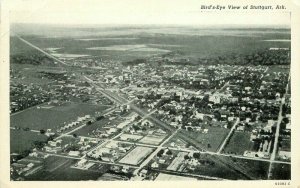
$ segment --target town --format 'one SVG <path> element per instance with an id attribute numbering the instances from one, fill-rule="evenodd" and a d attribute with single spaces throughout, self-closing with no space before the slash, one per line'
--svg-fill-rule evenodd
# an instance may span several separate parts
<path id="1" fill-rule="evenodd" d="M 175 52 L 162 51 L 154 55 L 123 62 L 91 56 L 58 55 L 55 48 L 40 48 L 25 37 L 17 36 L 13 39 L 33 51 L 24 55 L 15 55 L 11 57 L 12 65 L 10 69 L 11 155 L 11 180 L 172 180 L 176 179 L 189 180 L 231 180 L 274 179 L 285 177 L 290 179 L 291 149 L 291 100 L 290 77 L 290 48 L 269 47 L 257 53 L 200 58 L 196 60 L 192 57 Z"/>

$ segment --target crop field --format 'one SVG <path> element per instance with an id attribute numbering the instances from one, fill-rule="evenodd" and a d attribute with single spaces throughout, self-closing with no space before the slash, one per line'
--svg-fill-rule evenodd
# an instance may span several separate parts
<path id="1" fill-rule="evenodd" d="M 209 127 L 208 133 L 204 133 L 192 131 L 180 130 L 181 131 L 186 133 L 184 134 L 187 134 L 192 138 L 198 142 L 202 147 L 209 151 L 213 151 L 213 152 L 217 151 L 217 150 L 228 134 L 230 130 L 228 129 L 217 127 Z"/>
<path id="2" fill-rule="evenodd" d="M 15 127 L 28 128 L 36 130 L 45 129 L 56 129 L 63 125 L 64 122 L 69 122 L 76 121 L 77 117 L 87 115 L 89 114 L 92 115 L 96 112 L 101 112 L 108 108 L 108 106 L 93 105 L 81 103 L 72 103 L 68 102 L 63 104 L 63 105 L 48 109 L 43 108 L 39 109 L 35 108 L 28 109 L 16 114 L 11 115 L 10 120 L 11 118 L 11 127 Z"/>
<path id="3" fill-rule="evenodd" d="M 290 38 L 290 31 L 287 29 L 279 29 L 265 36 L 265 29 L 258 28 L 253 30 L 235 29 L 231 29 L 213 28 L 149 28 L 147 27 L 135 29 L 129 28 L 123 28 L 113 31 L 111 27 L 103 28 L 94 28 L 87 32 L 86 28 L 67 29 L 63 30 L 55 27 L 45 27 L 43 32 L 45 36 L 26 36 L 27 40 L 42 48 L 60 48 L 55 51 L 60 54 L 83 54 L 100 57 L 105 60 L 111 59 L 124 62 L 146 57 L 150 55 L 168 53 L 168 51 L 179 51 L 185 56 L 189 56 L 196 60 L 198 58 L 219 55 L 229 54 L 233 53 L 246 54 L 273 47 L 290 47 L 290 42 L 270 41 L 265 40 L 272 38 Z M 12 53 L 23 53 L 29 50 L 26 45 L 19 45 L 19 41 L 15 37 L 11 37 L 11 49 Z M 139 51 L 127 51 L 133 46 L 143 46 L 147 46 Z M 31 33 L 37 33 L 29 27 L 24 29 Z M 93 50 L 88 48 L 96 48 Z M 98 52 L 101 48 L 101 53 Z M 13 48 L 16 46 L 20 48 Z"/>
<path id="4" fill-rule="evenodd" d="M 39 133 L 29 131 L 17 130 L 10 130 L 10 153 L 20 153 L 25 150 L 32 149 L 33 147 L 33 145 L 32 145 L 34 141 L 46 141 L 48 136 L 42 135 Z"/>
<path id="5" fill-rule="evenodd" d="M 229 143 L 225 146 L 224 153 L 228 153 L 232 154 L 243 155 L 245 150 L 251 150 L 253 146 L 253 144 L 250 140 L 250 134 L 252 133 L 246 132 L 234 132 L 230 140 L 229 139 Z"/>
<path id="6" fill-rule="evenodd" d="M 141 143 L 148 144 L 157 145 L 161 143 L 164 139 L 166 136 L 164 135 L 148 135 L 146 136 L 139 141 Z"/>
<path id="7" fill-rule="evenodd" d="M 139 146 L 135 148 L 123 158 L 118 162 L 128 164 L 134 165 L 137 165 L 153 151 L 153 148 L 145 147 L 141 147 Z"/>

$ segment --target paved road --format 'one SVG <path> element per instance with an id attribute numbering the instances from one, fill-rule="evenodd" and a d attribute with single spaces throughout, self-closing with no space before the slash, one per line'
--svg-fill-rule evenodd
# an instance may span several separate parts
<path id="1" fill-rule="evenodd" d="M 281 100 L 280 109 L 279 111 L 277 123 L 276 127 L 276 131 L 275 136 L 273 150 L 270 159 L 271 161 L 268 172 L 268 179 L 271 179 L 273 174 L 272 175 L 273 165 L 273 161 L 275 160 L 278 150 L 278 144 L 280 133 L 280 125 L 282 121 L 283 117 L 282 116 L 282 110 L 284 103 L 285 105 L 285 100 L 288 90 L 288 88 L 290 80 L 290 74 L 289 72 L 288 81 L 288 82 L 286 86 L 286 91 L 284 95 L 282 96 Z"/>
<path id="2" fill-rule="evenodd" d="M 178 130 L 176 130 L 173 134 L 169 136 L 166 140 L 159 145 L 153 153 L 142 162 L 140 166 L 136 172 L 136 173 L 148 164 L 157 154 L 160 150 L 164 148 L 163 145 L 169 141 L 175 134 L 176 136 L 176 134 Z"/>
<path id="3" fill-rule="evenodd" d="M 240 122 L 239 118 L 238 118 L 232 127 L 226 138 L 224 140 L 222 144 L 217 152 L 217 153 L 221 153 L 228 142 L 230 138 L 230 137 L 233 133 L 233 132 L 236 128 L 236 127 L 239 123 Z"/>
<path id="4" fill-rule="evenodd" d="M 17 36 L 17 38 L 21 40 L 23 42 L 35 49 L 46 55 L 50 58 L 51 58 L 64 65 L 69 66 L 68 64 L 54 56 L 50 54 L 36 46 L 20 37 L 21 36 Z"/>

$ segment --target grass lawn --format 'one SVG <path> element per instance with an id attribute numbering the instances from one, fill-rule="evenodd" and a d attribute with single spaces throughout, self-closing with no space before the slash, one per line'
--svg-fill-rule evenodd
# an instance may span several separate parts
<path id="1" fill-rule="evenodd" d="M 267 176 L 270 162 L 269 164 L 269 162 L 253 160 L 236 158 L 224 156 L 219 156 L 216 158 L 219 158 L 223 160 L 223 161 L 227 161 L 228 164 L 231 164 L 237 167 L 247 174 L 248 175 L 255 179 L 267 179 Z"/>
<path id="2" fill-rule="evenodd" d="M 291 165 L 287 164 L 279 164 L 273 163 L 273 178 L 271 179 L 278 180 L 290 180 L 291 178 Z"/>
<path id="3" fill-rule="evenodd" d="M 246 132 L 235 132 L 232 136 L 228 144 L 225 146 L 224 153 L 228 153 L 232 154 L 243 155 L 244 151 L 249 150 L 252 148 L 253 144 L 250 140 L 250 134 L 252 133 Z"/>
<path id="4" fill-rule="evenodd" d="M 181 130 L 179 130 L 185 133 L 185 134 L 189 134 L 189 136 L 199 143 L 202 147 L 209 151 L 213 151 L 213 152 L 217 151 L 217 150 L 226 137 L 230 130 L 228 129 L 217 127 L 208 127 L 208 133 L 204 133 L 195 131 L 191 131 Z M 208 143 L 211 146 L 209 147 L 208 148 Z"/>
<path id="5" fill-rule="evenodd" d="M 10 119 L 11 121 L 11 127 L 20 127 L 24 128 L 28 127 L 28 128 L 37 130 L 44 129 L 55 129 L 63 125 L 64 122 L 71 122 L 77 120 L 77 117 L 87 115 L 93 115 L 96 111 L 101 112 L 108 108 L 108 106 L 93 105 L 82 103 L 73 103 L 69 102 L 59 106 L 48 109 L 42 109 L 32 108 L 16 114 L 11 115 Z"/>
<path id="6" fill-rule="evenodd" d="M 17 130 L 10 130 L 10 153 L 19 153 L 25 150 L 34 148 L 32 146 L 32 145 L 34 141 L 45 141 L 47 140 L 47 136 L 37 133 L 29 131 Z"/>

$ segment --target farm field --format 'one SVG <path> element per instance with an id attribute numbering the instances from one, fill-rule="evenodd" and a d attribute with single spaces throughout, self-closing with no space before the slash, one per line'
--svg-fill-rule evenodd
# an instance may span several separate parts
<path id="1" fill-rule="evenodd" d="M 143 147 L 139 147 L 139 146 L 135 148 L 118 162 L 128 164 L 134 165 L 137 165 L 153 151 L 153 148 Z"/>
<path id="2" fill-rule="evenodd" d="M 250 134 L 252 133 L 246 132 L 234 132 L 230 140 L 229 139 L 229 143 L 225 146 L 224 153 L 227 153 L 239 155 L 243 155 L 244 153 L 244 151 L 248 150 L 248 151 L 252 149 L 253 144 L 250 140 Z"/>
<path id="3" fill-rule="evenodd" d="M 45 129 L 56 129 L 63 125 L 64 122 L 76 121 L 78 116 L 91 115 L 98 111 L 99 112 L 103 111 L 109 107 L 107 106 L 93 105 L 82 103 L 73 103 L 69 102 L 59 106 L 48 109 L 43 108 L 39 109 L 35 108 L 28 109 L 16 114 L 11 115 L 10 120 L 11 118 L 11 127 L 15 127 L 28 128 L 36 130 Z"/>
<path id="4" fill-rule="evenodd" d="M 181 130 L 179 130 L 186 133 L 184 134 L 187 134 L 192 138 L 198 142 L 203 148 L 209 151 L 216 152 L 219 147 L 226 137 L 230 130 L 228 129 L 217 127 L 208 127 L 208 133 L 204 133 L 191 131 Z"/>
<path id="5" fill-rule="evenodd" d="M 32 149 L 33 147 L 33 145 L 32 145 L 34 141 L 46 141 L 48 136 L 42 135 L 39 133 L 29 131 L 19 130 L 10 130 L 10 153 L 19 153 L 19 154 L 23 151 Z"/>

